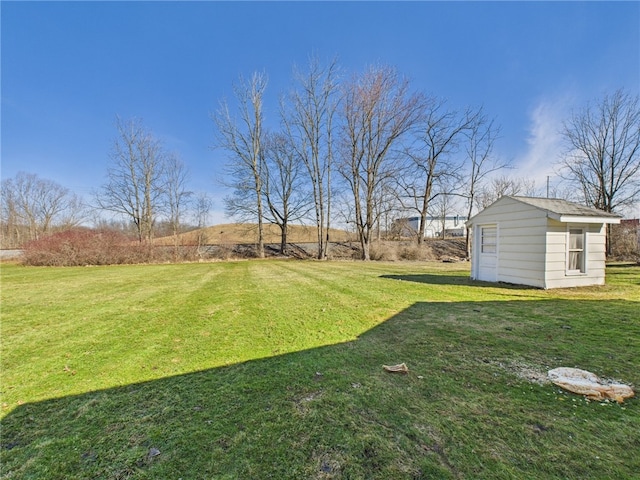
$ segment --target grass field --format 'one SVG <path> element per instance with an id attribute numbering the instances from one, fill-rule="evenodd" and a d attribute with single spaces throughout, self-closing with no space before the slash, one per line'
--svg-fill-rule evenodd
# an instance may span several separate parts
<path id="1" fill-rule="evenodd" d="M 632 479 L 640 472 L 640 401 L 636 397 L 622 404 L 591 402 L 544 382 L 547 369 L 564 366 L 584 368 L 604 377 L 640 386 L 640 267 L 608 267 L 607 286 L 547 291 L 469 281 L 467 264 L 316 262 L 266 260 L 175 265 L 63 268 L 1 267 L 2 364 L 1 475 L 5 479 L 507 479 Z M 408 375 L 386 373 L 381 366 L 406 362 Z"/>

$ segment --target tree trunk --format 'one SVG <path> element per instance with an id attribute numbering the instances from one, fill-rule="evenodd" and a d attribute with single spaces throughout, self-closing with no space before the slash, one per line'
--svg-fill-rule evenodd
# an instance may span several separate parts
<path id="1" fill-rule="evenodd" d="M 288 226 L 286 222 L 286 221 L 280 225 L 281 233 L 280 251 L 281 255 L 286 253 L 287 241 L 287 234 Z"/>
<path id="2" fill-rule="evenodd" d="M 429 202 L 429 198 L 431 194 L 431 180 L 428 180 L 426 185 L 425 190 L 422 207 L 420 213 L 419 226 L 417 235 L 418 235 L 417 242 L 418 240 L 418 245 L 422 245 L 424 243 L 425 235 L 426 224 L 428 211 Z"/>
<path id="3" fill-rule="evenodd" d="M 469 228 L 465 225 L 465 246 L 466 256 L 467 260 L 471 258 L 470 232 Z M 473 201 L 474 195 L 472 191 L 471 196 L 469 203 L 469 208 L 467 212 L 467 222 L 471 217 L 473 206 Z"/>
<path id="4" fill-rule="evenodd" d="M 257 250 L 257 254 L 259 258 L 265 258 L 264 241 L 264 233 L 263 222 L 262 205 L 261 198 L 259 195 L 258 204 L 258 237 Z"/>
<path id="5" fill-rule="evenodd" d="M 361 257 L 363 261 L 371 261 L 370 252 L 370 236 L 365 232 L 364 227 L 359 226 L 358 230 L 360 230 L 359 234 L 362 252 L 362 256 Z"/>

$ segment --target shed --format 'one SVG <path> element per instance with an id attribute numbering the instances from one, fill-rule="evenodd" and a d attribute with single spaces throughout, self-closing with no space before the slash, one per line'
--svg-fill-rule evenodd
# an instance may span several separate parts
<path id="1" fill-rule="evenodd" d="M 606 224 L 620 224 L 620 216 L 560 199 L 511 196 L 504 196 L 468 220 L 466 224 L 472 233 L 471 278 L 478 280 L 528 285 L 546 289 L 594 285 L 603 285 L 605 281 Z"/>

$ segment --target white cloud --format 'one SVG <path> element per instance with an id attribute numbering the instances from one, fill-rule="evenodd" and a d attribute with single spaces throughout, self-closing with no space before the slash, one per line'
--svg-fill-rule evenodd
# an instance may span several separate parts
<path id="1" fill-rule="evenodd" d="M 537 189 L 542 189 L 546 184 L 548 175 L 554 184 L 559 181 L 555 172 L 554 167 L 561 158 L 562 142 L 561 130 L 563 121 L 568 117 L 570 110 L 568 98 L 546 99 L 538 102 L 536 106 L 530 111 L 530 123 L 526 151 L 516 157 L 514 164 L 516 176 L 534 180 Z"/>

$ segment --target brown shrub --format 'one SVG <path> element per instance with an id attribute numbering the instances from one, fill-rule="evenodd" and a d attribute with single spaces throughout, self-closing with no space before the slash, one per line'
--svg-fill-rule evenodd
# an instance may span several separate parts
<path id="1" fill-rule="evenodd" d="M 619 260 L 632 261 L 640 262 L 640 227 L 635 221 L 627 221 L 621 224 L 612 226 L 611 237 L 612 258 Z"/>
<path id="2" fill-rule="evenodd" d="M 123 234 L 115 231 L 105 230 L 76 229 L 56 233 L 28 243 L 24 246 L 23 264 L 37 266 L 74 266 L 97 265 L 133 264 L 144 263 L 182 261 L 188 261 L 197 258 L 197 248 L 153 247 L 147 244 L 140 244 Z"/>
<path id="3" fill-rule="evenodd" d="M 434 255 L 432 250 L 429 246 L 424 244 L 420 245 L 414 242 L 408 244 L 404 244 L 400 246 L 400 258 L 404 260 L 421 261 L 431 261 L 436 260 L 436 256 Z"/>
<path id="4" fill-rule="evenodd" d="M 430 245 L 427 243 L 420 245 L 413 241 L 380 241 L 378 242 L 373 242 L 371 246 L 370 253 L 371 260 L 384 261 L 396 261 L 400 260 L 413 261 L 433 261 L 438 259 Z"/>
<path id="5" fill-rule="evenodd" d="M 376 261 L 394 261 L 398 260 L 398 251 L 397 244 L 393 242 L 376 241 L 371 243 L 370 250 L 370 259 Z"/>

